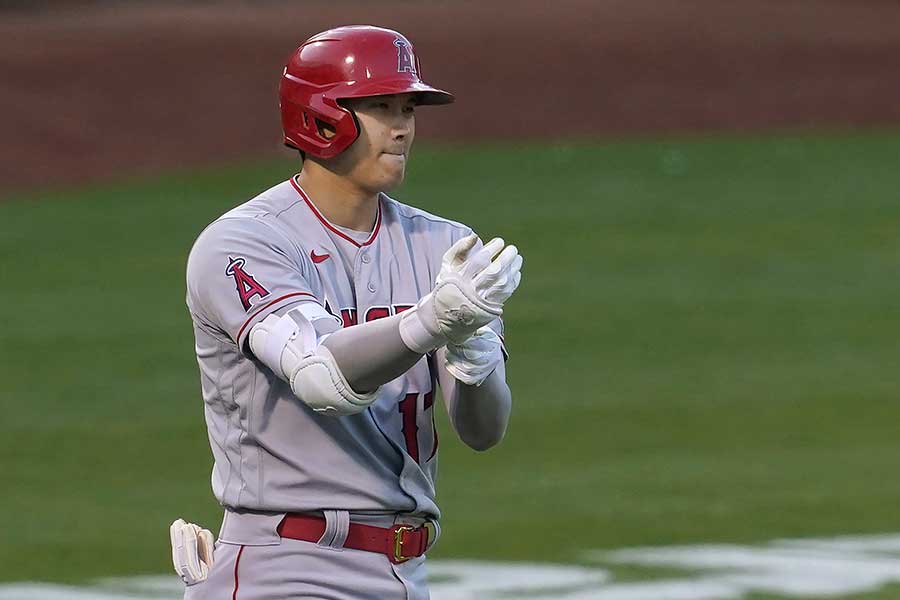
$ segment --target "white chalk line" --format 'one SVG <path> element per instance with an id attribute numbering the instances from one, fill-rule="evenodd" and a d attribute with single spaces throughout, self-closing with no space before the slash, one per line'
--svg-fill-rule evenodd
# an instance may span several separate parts
<path id="1" fill-rule="evenodd" d="M 462 560 L 430 560 L 428 564 L 432 600 L 496 600 L 526 597 L 530 600 L 741 600 L 752 594 L 768 594 L 790 598 L 831 598 L 876 591 L 890 584 L 900 583 L 900 533 L 869 536 L 848 536 L 819 539 L 776 540 L 763 545 L 739 545 L 709 544 L 588 551 L 584 553 L 585 561 L 597 566 Z M 25 582 L 0 585 L 0 600 L 173 600 L 182 596 L 184 587 L 174 575 L 105 579 L 83 586 Z M 641 581 L 616 581 L 610 569 L 616 565 L 685 570 L 684 576 Z"/>

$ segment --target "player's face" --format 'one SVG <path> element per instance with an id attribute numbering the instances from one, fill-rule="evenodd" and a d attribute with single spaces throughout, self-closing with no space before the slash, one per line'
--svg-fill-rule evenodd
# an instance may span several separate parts
<path id="1" fill-rule="evenodd" d="M 356 114 L 360 129 L 360 136 L 347 150 L 338 157 L 344 164 L 343 174 L 365 190 L 375 193 L 392 189 L 403 181 L 411 145 L 415 134 L 415 94 L 409 93 L 396 95 L 376 96 L 346 100 L 342 104 Z"/>

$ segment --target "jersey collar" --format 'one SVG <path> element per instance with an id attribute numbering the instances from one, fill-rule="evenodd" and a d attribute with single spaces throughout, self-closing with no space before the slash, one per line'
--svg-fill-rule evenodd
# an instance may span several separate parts
<path id="1" fill-rule="evenodd" d="M 355 240 L 341 231 L 333 224 L 324 217 L 297 182 L 297 177 L 295 174 L 290 180 L 291 184 L 316 217 L 326 228 L 355 246 L 359 248 L 370 245 L 375 239 L 380 229 L 382 217 L 382 203 L 380 193 L 379 197 L 375 224 L 372 232 L 368 239 L 361 243 Z"/>

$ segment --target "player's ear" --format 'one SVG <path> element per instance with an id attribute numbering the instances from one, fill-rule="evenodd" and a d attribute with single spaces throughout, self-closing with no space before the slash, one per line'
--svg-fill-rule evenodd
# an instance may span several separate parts
<path id="1" fill-rule="evenodd" d="M 321 121 L 316 120 L 318 131 L 321 136 L 327 140 L 333 139 L 337 134 L 336 130 L 330 125 Z"/>

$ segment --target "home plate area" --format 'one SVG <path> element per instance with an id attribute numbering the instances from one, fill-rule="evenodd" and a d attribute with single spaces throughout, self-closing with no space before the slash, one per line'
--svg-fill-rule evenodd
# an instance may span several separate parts
<path id="1" fill-rule="evenodd" d="M 432 600 L 468 600 L 526 598 L 533 600 L 739 600 L 755 594 L 767 594 L 789 598 L 830 598 L 875 591 L 890 583 L 900 583 L 900 534 L 842 537 L 824 539 L 776 540 L 764 545 L 698 545 L 632 548 L 614 551 L 600 550 L 586 552 L 583 561 L 597 566 L 589 566 L 449 560 L 429 561 Z M 89 586 L 73 586 L 27 582 L 0 585 L 0 600 L 143 600 L 180 598 L 183 587 L 174 574 L 100 580 Z M 666 568 L 667 577 L 644 580 L 617 581 L 611 572 L 617 566 Z M 684 570 L 685 575 L 674 577 L 670 573 Z"/>

